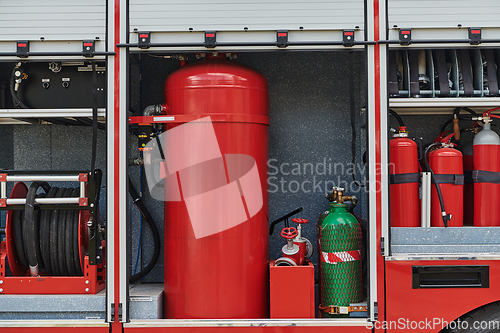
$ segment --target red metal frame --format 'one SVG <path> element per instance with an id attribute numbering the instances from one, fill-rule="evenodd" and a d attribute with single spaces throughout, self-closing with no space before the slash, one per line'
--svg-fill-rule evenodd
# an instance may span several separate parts
<path id="1" fill-rule="evenodd" d="M 368 333 L 372 331 L 363 326 L 323 326 L 319 327 L 315 326 L 267 326 L 235 327 L 158 327 L 151 326 L 137 327 L 126 327 L 126 324 L 124 328 L 124 333 L 144 332 L 153 333 L 172 333 L 176 332 L 183 333 L 218 333 L 222 332 L 253 333 L 312 333 L 310 332 L 319 333 Z"/>
<path id="2" fill-rule="evenodd" d="M 77 277 L 47 276 L 34 277 L 28 276 L 6 276 L 5 270 L 6 266 L 6 241 L 0 243 L 0 278 L 2 282 L 0 294 L 95 294 L 105 288 L 105 259 L 102 264 L 94 265 L 90 265 L 88 256 L 85 255 L 83 271 L 85 276 Z M 101 245 L 105 246 L 104 241 Z"/>
<path id="3" fill-rule="evenodd" d="M 418 323 L 432 322 L 434 318 L 450 322 L 470 311 L 489 303 L 500 300 L 500 285 L 492 278 L 500 275 L 500 261 L 494 260 L 439 260 L 417 261 L 386 261 L 386 285 L 391 287 L 386 289 L 386 308 L 388 325 L 392 321 L 408 320 Z M 433 265 L 489 265 L 489 271 L 491 279 L 489 288 L 456 288 L 424 289 L 412 289 L 412 266 L 431 266 Z M 441 327 L 434 329 L 429 329 L 429 324 L 423 329 L 419 329 L 419 332 L 439 332 Z M 393 329 L 387 331 L 408 331 L 411 329 L 398 329 L 397 325 L 393 323 Z"/>

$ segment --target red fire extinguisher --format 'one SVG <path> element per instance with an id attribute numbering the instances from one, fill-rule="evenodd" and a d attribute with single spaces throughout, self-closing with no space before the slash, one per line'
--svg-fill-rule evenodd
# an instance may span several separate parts
<path id="1" fill-rule="evenodd" d="M 474 226 L 500 226 L 500 210 L 497 206 L 500 201 L 500 184 L 498 181 L 500 169 L 500 139 L 497 133 L 491 130 L 491 117 L 500 118 L 500 117 L 489 113 L 497 109 L 492 109 L 485 112 L 482 117 L 477 119 L 483 121 L 483 128 L 475 137 L 473 143 L 473 163 L 474 169 L 473 173 L 474 187 Z"/>
<path id="2" fill-rule="evenodd" d="M 416 227 L 420 226 L 419 191 L 419 169 L 417 144 L 412 140 L 408 138 L 408 133 L 405 126 L 401 126 L 398 131 L 390 141 L 390 174 L 391 186 L 390 184 L 391 224 L 392 227 Z"/>
<path id="3" fill-rule="evenodd" d="M 454 148 L 454 144 L 449 142 L 455 134 L 451 133 L 441 140 L 440 142 L 431 144 L 426 150 L 425 155 L 426 166 L 432 175 L 432 180 L 433 184 L 431 196 L 431 227 L 463 227 L 463 187 L 464 183 L 463 166 L 463 156 L 461 152 Z"/>

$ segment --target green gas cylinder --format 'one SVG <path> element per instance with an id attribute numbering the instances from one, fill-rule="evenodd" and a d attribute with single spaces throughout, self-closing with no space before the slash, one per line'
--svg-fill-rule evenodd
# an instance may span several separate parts
<path id="1" fill-rule="evenodd" d="M 358 200 L 353 196 L 344 196 L 341 188 L 334 188 L 334 192 L 327 196 L 330 201 L 329 210 L 321 215 L 317 225 L 320 272 L 320 316 L 325 317 L 347 317 L 349 312 L 349 304 L 362 302 L 361 240 L 361 228 L 357 220 L 348 210 L 348 206 L 342 203 L 350 200 L 354 205 Z"/>

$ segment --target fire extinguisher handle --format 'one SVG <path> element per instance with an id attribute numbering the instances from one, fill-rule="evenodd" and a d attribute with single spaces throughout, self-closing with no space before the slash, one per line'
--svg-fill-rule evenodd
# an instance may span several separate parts
<path id="1" fill-rule="evenodd" d="M 298 233 L 297 229 L 293 227 L 288 227 L 290 228 L 284 228 L 281 233 L 281 236 L 287 239 L 291 239 L 295 238 L 298 234 Z"/>

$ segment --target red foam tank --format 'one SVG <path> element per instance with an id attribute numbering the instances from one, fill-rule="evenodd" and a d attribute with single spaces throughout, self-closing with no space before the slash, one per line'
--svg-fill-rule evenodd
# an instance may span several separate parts
<path id="1" fill-rule="evenodd" d="M 463 175 L 463 157 L 461 152 L 453 148 L 445 147 L 431 151 L 428 155 L 429 164 L 435 175 L 446 174 Z M 446 212 L 452 216 L 448 223 L 448 227 L 463 227 L 463 185 L 441 183 L 440 187 Z M 436 187 L 433 183 L 431 194 L 431 227 L 444 227 L 440 202 Z"/>
<path id="2" fill-rule="evenodd" d="M 210 116 L 221 155 L 222 174 L 217 173 L 216 160 L 208 161 L 206 167 L 194 167 L 188 172 L 189 176 L 183 180 L 182 171 L 176 172 L 184 200 L 178 201 L 166 200 L 164 208 L 165 217 L 164 264 L 165 318 L 181 319 L 226 318 L 267 318 L 269 313 L 268 203 L 267 180 L 269 106 L 268 85 L 264 76 L 251 68 L 219 57 L 208 56 L 206 60 L 183 66 L 166 78 L 165 89 L 166 113 L 176 119 L 187 116 L 193 119 Z M 226 184 L 231 184 L 231 172 L 228 168 L 228 157 L 240 154 L 253 158 L 258 171 L 257 182 L 246 182 L 247 190 L 262 198 L 262 208 L 257 210 L 249 206 L 248 197 L 241 196 L 246 214 L 245 221 L 225 230 L 212 234 L 199 236 L 194 229 L 191 219 L 193 213 L 186 201 L 186 192 L 206 194 L 206 180 L 215 180 L 221 175 Z M 194 213 L 203 215 L 205 226 L 217 225 L 220 221 L 201 206 Z M 228 203 L 218 208 L 217 215 L 232 215 L 238 207 Z M 199 146 L 195 152 L 186 148 L 184 152 L 195 162 Z M 189 146 L 190 137 L 181 139 L 176 144 Z M 241 193 L 245 186 L 241 177 L 237 182 Z M 184 124 L 167 124 L 167 131 Z"/>
<path id="3" fill-rule="evenodd" d="M 420 219 L 419 190 L 419 184 L 417 180 L 416 182 L 397 184 L 390 184 L 391 227 L 416 227 L 420 226 Z M 396 134 L 394 138 L 390 140 L 390 173 L 395 175 L 400 174 L 413 174 L 419 172 L 418 159 L 417 144 L 412 140 L 407 137 L 406 128 L 400 127 L 400 134 Z"/>

